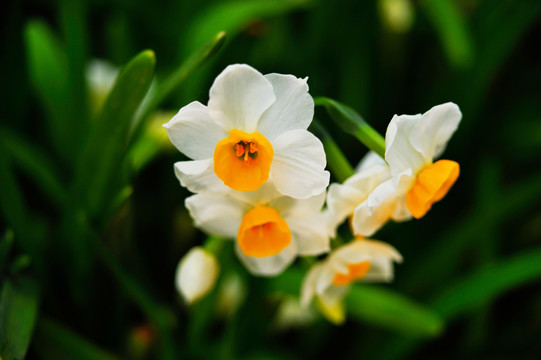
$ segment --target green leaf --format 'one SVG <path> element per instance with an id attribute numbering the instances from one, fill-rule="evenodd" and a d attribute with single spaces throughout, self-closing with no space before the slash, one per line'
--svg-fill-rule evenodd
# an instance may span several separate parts
<path id="1" fill-rule="evenodd" d="M 0 212 L 8 224 L 12 227 L 16 237 L 15 239 L 22 249 L 32 255 L 34 259 L 40 266 L 42 265 L 41 258 L 43 254 L 42 250 L 44 229 L 43 223 L 32 217 L 27 208 L 19 185 L 7 156 L 7 152 L 4 147 L 4 143 L 0 142 L 0 187 L 3 191 L 0 191 Z"/>
<path id="2" fill-rule="evenodd" d="M 9 155 L 11 162 L 15 163 L 20 169 L 26 172 L 39 188 L 58 206 L 64 204 L 67 198 L 65 187 L 61 182 L 60 176 L 52 161 L 47 155 L 45 151 L 28 142 L 22 137 L 17 134 L 6 129 L 0 128 L 0 140 L 3 144 L 6 151 Z"/>
<path id="3" fill-rule="evenodd" d="M 420 2 L 421 7 L 426 13 L 433 26 L 434 26 L 451 65 L 456 68 L 461 68 L 469 66 L 473 63 L 474 57 L 474 45 L 469 30 L 456 2 L 449 0 L 424 0 Z"/>
<path id="4" fill-rule="evenodd" d="M 317 97 L 315 100 L 315 106 L 324 106 L 331 118 L 346 132 L 354 136 L 371 150 L 375 152 L 383 158 L 385 155 L 385 139 L 375 130 L 353 109 L 348 106 L 326 97 Z"/>
<path id="5" fill-rule="evenodd" d="M 8 229 L 4 234 L 0 242 L 0 278 L 1 278 L 3 270 L 5 269 L 12 246 L 14 242 L 14 234 L 12 230 Z"/>
<path id="6" fill-rule="evenodd" d="M 239 0 L 216 3 L 211 5 L 198 16 L 194 20 L 192 25 L 188 27 L 189 31 L 187 51 L 191 53 L 219 31 L 224 31 L 233 37 L 247 25 L 255 20 L 285 13 L 292 10 L 310 5 L 314 1 L 310 0 L 275 0 L 271 1 L 249 0 Z"/>
<path id="7" fill-rule="evenodd" d="M 112 190 L 108 186 L 112 181 L 113 177 L 117 170 L 129 140 L 129 129 L 135 113 L 148 90 L 153 77 L 155 64 L 155 57 L 153 51 L 147 50 L 142 52 L 129 62 L 121 71 L 99 117 L 96 122 L 94 130 L 90 136 L 88 144 L 78 164 L 77 173 L 73 192 L 73 196 L 79 196 L 83 207 L 92 215 L 97 215 L 106 205 L 106 197 Z"/>
<path id="8" fill-rule="evenodd" d="M 5 360 L 15 360 L 24 359 L 32 336 L 37 316 L 39 297 L 39 289 L 37 283 L 31 279 L 21 278 L 11 280 L 7 280 L 3 283 L 2 290 L 0 297 L 0 359 Z"/>
<path id="9" fill-rule="evenodd" d="M 529 282 L 541 279 L 541 247 L 533 250 L 516 255 L 509 259 L 491 264 L 480 269 L 462 279 L 457 281 L 439 294 L 435 299 L 433 303 L 433 308 L 439 313 L 447 319 L 451 320 L 460 315 L 465 314 L 476 308 L 476 305 L 490 301 L 509 290 Z"/>
<path id="10" fill-rule="evenodd" d="M 38 323 L 36 331 L 35 340 L 37 352 L 42 359 L 67 360 L 73 359 L 84 360 L 114 360 L 119 358 L 100 348 L 72 331 L 66 327 L 55 321 L 46 317 L 41 317 Z"/>
<path id="11" fill-rule="evenodd" d="M 195 51 L 171 74 L 166 78 L 164 82 L 160 84 L 154 94 L 151 94 L 150 100 L 143 105 L 144 109 L 140 113 L 144 114 L 140 118 L 144 119 L 153 111 L 175 90 L 200 66 L 218 52 L 225 43 L 226 34 L 223 30 L 206 39 L 210 39 L 201 47 Z M 135 126 L 138 125 L 136 121 Z"/>
<path id="12" fill-rule="evenodd" d="M 444 325 L 443 319 L 435 312 L 429 308 L 419 304 L 402 295 L 388 289 L 367 285 L 355 285 L 351 290 L 346 299 L 348 310 L 348 314 L 358 319 L 372 324 L 376 326 L 388 328 L 400 332 L 409 336 L 420 337 L 431 337 L 439 335 L 442 332 Z"/>
<path id="13" fill-rule="evenodd" d="M 28 57 L 28 67 L 31 83 L 35 88 L 46 112 L 48 122 L 46 128 L 52 144 L 59 155 L 68 160 L 75 154 L 74 149 L 78 148 L 77 139 L 72 135 L 70 124 L 75 119 L 70 119 L 69 106 L 70 101 L 66 101 L 70 96 L 68 86 L 69 82 L 68 61 L 63 46 L 45 23 L 33 19 L 25 25 L 25 36 L 26 50 Z"/>

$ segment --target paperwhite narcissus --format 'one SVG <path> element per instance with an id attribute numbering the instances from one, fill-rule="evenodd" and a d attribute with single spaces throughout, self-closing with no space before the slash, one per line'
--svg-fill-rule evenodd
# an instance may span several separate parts
<path id="1" fill-rule="evenodd" d="M 337 308 L 343 298 L 349 290 L 349 285 L 355 281 L 372 282 L 390 282 L 393 278 L 393 262 L 401 262 L 402 258 L 396 249 L 390 245 L 380 241 L 364 239 L 357 239 L 332 252 L 326 259 L 313 266 L 306 275 L 301 288 L 301 302 L 304 306 L 308 306 L 315 295 L 327 309 Z"/>
<path id="2" fill-rule="evenodd" d="M 229 188 L 240 191 L 253 191 L 261 187 L 270 178 L 278 191 L 282 194 L 296 198 L 308 198 L 322 193 L 328 184 L 330 175 L 325 169 L 326 159 L 321 141 L 307 130 L 314 114 L 314 102 L 308 91 L 307 79 L 300 79 L 291 75 L 273 74 L 263 75 L 248 65 L 237 64 L 228 66 L 215 80 L 210 90 L 208 106 L 195 101 L 182 108 L 165 126 L 172 144 L 194 161 L 175 162 L 175 172 L 181 183 L 193 192 L 223 192 Z"/>
<path id="3" fill-rule="evenodd" d="M 307 199 L 296 199 L 281 195 L 274 187 L 272 183 L 266 183 L 259 190 L 248 192 L 229 191 L 225 194 L 196 194 L 186 199 L 186 205 L 194 221 L 196 226 L 211 234 L 227 238 L 236 239 L 236 253 L 249 271 L 256 275 L 271 276 L 281 273 L 299 255 L 319 255 L 329 250 L 329 239 L 324 218 L 321 212 L 325 196 L 325 192 Z"/>
<path id="4" fill-rule="evenodd" d="M 193 247 L 180 261 L 177 267 L 176 276 L 176 288 L 188 304 L 190 304 L 204 297 L 207 293 L 211 291 L 214 286 L 219 273 L 219 265 L 214 255 L 200 247 Z"/>
<path id="5" fill-rule="evenodd" d="M 326 216 L 329 221 L 329 234 L 335 236 L 336 228 L 346 217 L 351 216 L 351 227 L 355 235 L 371 236 L 390 219 L 401 221 L 424 216 L 434 203 L 442 199 L 447 193 L 458 177 L 459 173 L 459 164 L 449 160 L 432 161 L 440 156 L 459 123 L 462 115 L 457 105 L 453 103 L 446 103 L 434 107 L 424 114 L 412 115 L 395 115 L 388 126 L 385 142 L 385 161 L 373 153 L 369 153 L 360 164 L 356 173 L 342 184 L 331 184 L 328 194 Z"/>

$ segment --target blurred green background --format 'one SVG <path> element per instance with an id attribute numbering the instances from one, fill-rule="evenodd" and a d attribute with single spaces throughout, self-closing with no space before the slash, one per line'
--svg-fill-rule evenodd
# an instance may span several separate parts
<path id="1" fill-rule="evenodd" d="M 385 0 L 373 1 L 273 0 L 197 1 L 9 0 L 3 3 L 1 15 L 0 198 L 0 357 L 4 360 L 27 359 L 229 359 L 364 358 L 375 359 L 454 358 L 537 359 L 541 357 L 541 56 L 541 2 L 522 0 Z M 180 186 L 173 173 L 173 162 L 186 159 L 170 145 L 161 125 L 190 100 L 206 102 L 213 79 L 230 63 L 248 63 L 263 73 L 276 72 L 308 77 L 311 95 L 331 97 L 354 108 L 383 135 L 393 114 L 419 114 L 438 104 L 452 100 L 460 106 L 464 117 L 444 156 L 461 163 L 461 176 L 450 193 L 421 220 L 388 225 L 375 236 L 396 246 L 406 260 L 396 267 L 396 279 L 391 285 L 357 286 L 348 298 L 348 320 L 340 327 L 327 322 L 315 312 L 284 316 L 284 307 L 297 293 L 303 261 L 275 280 L 252 277 L 238 262 L 228 244 L 220 257 L 222 273 L 215 291 L 192 308 L 185 306 L 173 287 L 176 264 L 191 246 L 202 244 L 206 236 L 193 227 L 182 200 L 190 194 Z M 316 108 L 316 118 L 325 127 L 354 166 L 366 152 L 366 147 L 337 128 L 322 108 Z M 107 91 L 86 77 L 92 59 L 102 59 L 123 70 L 104 106 Z"/>

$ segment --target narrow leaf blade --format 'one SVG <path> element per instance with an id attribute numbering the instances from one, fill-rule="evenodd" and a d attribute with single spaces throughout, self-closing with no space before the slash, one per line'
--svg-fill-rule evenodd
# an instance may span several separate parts
<path id="1" fill-rule="evenodd" d="M 39 294 L 39 289 L 37 283 L 32 280 L 24 278 L 17 278 L 19 279 L 5 281 L 2 287 L 2 291 L 0 297 L 0 358 L 4 360 L 13 360 L 24 359 L 31 340 L 38 312 Z"/>

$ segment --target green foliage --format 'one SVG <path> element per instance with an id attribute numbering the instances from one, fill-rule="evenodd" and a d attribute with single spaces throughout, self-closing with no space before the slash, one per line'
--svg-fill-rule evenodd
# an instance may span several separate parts
<path id="1" fill-rule="evenodd" d="M 413 337 L 434 337 L 442 333 L 444 322 L 438 313 L 388 289 L 373 287 L 365 285 L 354 287 L 347 298 L 348 313 L 352 316 L 362 321 L 373 324 L 377 326 L 391 329 Z"/>
<path id="2" fill-rule="evenodd" d="M 41 359 L 64 359 L 69 360 L 69 359 L 92 360 L 96 359 L 111 360 L 120 359 L 115 356 L 101 349 L 64 326 L 49 318 L 42 317 L 37 324 L 36 335 L 36 344 Z"/>
<path id="3" fill-rule="evenodd" d="M 474 45 L 463 15 L 458 8 L 457 3 L 451 0 L 441 0 L 437 1 L 425 0 L 420 2 L 421 7 L 426 13 L 436 30 L 451 65 L 458 68 L 463 68 L 471 65 L 474 61 Z"/>
<path id="4" fill-rule="evenodd" d="M 82 205 L 92 215 L 96 215 L 104 209 L 100 207 L 104 202 L 106 196 L 110 195 L 108 187 L 114 179 L 112 177 L 128 144 L 130 125 L 135 113 L 149 88 L 154 74 L 155 58 L 153 51 L 145 50 L 128 63 L 118 76 L 114 86 L 102 110 L 101 114 L 96 121 L 93 131 L 89 136 L 88 143 L 79 160 L 74 185 L 73 196 L 82 198 Z"/>
<path id="5" fill-rule="evenodd" d="M 48 122 L 46 127 L 51 141 L 58 155 L 64 158 L 74 156 L 72 152 L 65 149 L 76 149 L 75 139 L 71 130 L 68 107 L 70 103 L 64 100 L 69 96 L 69 81 L 68 60 L 64 47 L 51 31 L 47 25 L 40 21 L 34 20 L 26 23 L 25 32 L 26 49 L 28 56 L 28 70 L 32 84 L 36 89 L 44 108 L 47 113 L 46 119 Z"/>
<path id="6" fill-rule="evenodd" d="M 493 263 L 482 268 L 471 274 L 465 278 L 456 281 L 440 294 L 436 298 L 433 303 L 433 309 L 439 313 L 447 319 L 453 319 L 460 315 L 466 314 L 474 309 L 477 304 L 495 300 L 499 296 L 503 293 L 521 285 L 532 281 L 541 279 L 541 249 L 535 249 L 516 255 L 509 259 Z"/>
<path id="7" fill-rule="evenodd" d="M 0 300 L 0 340 L 0 358 L 7 360 L 15 360 L 24 358 L 31 340 L 38 313 L 39 293 L 39 285 L 33 280 L 21 277 L 16 279 L 4 281 L 1 289 Z"/>
<path id="8" fill-rule="evenodd" d="M 375 152 L 383 158 L 385 155 L 385 139 L 367 123 L 356 111 L 349 107 L 334 100 L 324 97 L 320 97 L 315 100 L 316 105 L 320 106 L 324 106 L 327 111 L 333 120 L 345 131 L 356 137 L 359 141 L 367 146 L 371 150 Z"/>
<path id="9" fill-rule="evenodd" d="M 233 36 L 237 35 L 241 30 L 251 22 L 259 19 L 286 13 L 292 10 L 310 5 L 313 0 L 283 0 L 269 1 L 247 0 L 235 0 L 212 5 L 193 20 L 193 27 L 190 27 L 190 34 L 187 47 L 190 52 L 193 52 L 219 31 L 224 31 Z"/>

